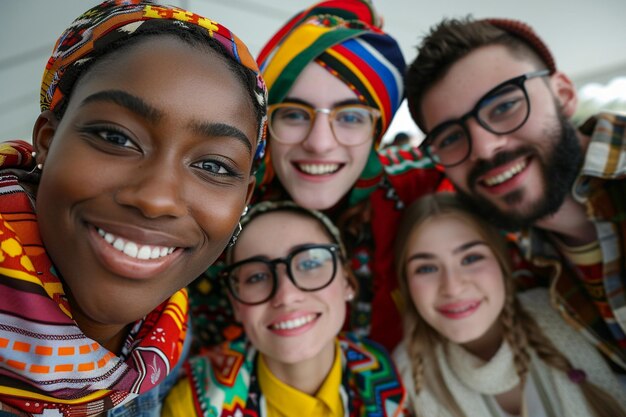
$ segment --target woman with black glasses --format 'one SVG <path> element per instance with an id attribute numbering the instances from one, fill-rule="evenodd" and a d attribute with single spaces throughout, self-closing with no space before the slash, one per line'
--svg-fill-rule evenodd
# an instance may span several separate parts
<path id="1" fill-rule="evenodd" d="M 242 324 L 247 336 L 211 349 L 192 359 L 185 365 L 186 377 L 180 381 L 166 401 L 165 415 L 206 416 L 254 415 L 265 416 L 403 416 L 405 394 L 396 370 L 386 351 L 374 342 L 361 340 L 350 334 L 339 335 L 344 323 L 348 302 L 354 298 L 357 288 L 338 230 L 322 213 L 297 206 L 291 202 L 265 202 L 254 206 L 242 220 L 243 230 L 236 244 L 227 251 L 228 266 L 221 273 L 237 318 Z"/>

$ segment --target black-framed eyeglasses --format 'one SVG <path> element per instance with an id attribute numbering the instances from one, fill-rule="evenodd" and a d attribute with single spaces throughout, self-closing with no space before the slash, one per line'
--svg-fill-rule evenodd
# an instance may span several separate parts
<path id="1" fill-rule="evenodd" d="M 476 104 L 473 109 L 459 118 L 443 122 L 432 129 L 426 136 L 421 147 L 434 162 L 445 167 L 451 167 L 463 163 L 471 154 L 472 142 L 466 123 L 469 118 L 474 117 L 483 128 L 492 133 L 500 135 L 511 133 L 522 127 L 528 119 L 530 112 L 530 103 L 527 91 L 525 87 L 525 82 L 530 79 L 549 75 L 550 70 L 539 70 L 518 76 L 501 83 L 485 94 Z"/>
<path id="2" fill-rule="evenodd" d="M 339 246 L 335 244 L 308 244 L 297 247 L 286 256 L 269 260 L 260 256 L 245 259 L 232 264 L 224 269 L 221 274 L 231 295 L 241 303 L 252 305 L 261 304 L 271 299 L 276 293 L 278 286 L 277 264 L 284 264 L 288 279 L 301 291 L 309 292 L 318 291 L 330 285 L 336 275 L 337 267 L 337 259 L 340 252 Z"/>
<path id="3" fill-rule="evenodd" d="M 348 104 L 336 106 L 332 108 L 314 108 L 306 104 L 286 102 L 268 106 L 268 124 L 272 140 L 285 144 L 297 144 L 303 142 L 311 131 L 318 113 L 325 113 L 328 117 L 328 122 L 335 139 L 339 143 L 346 146 L 358 146 L 372 139 L 375 131 L 377 121 L 380 116 L 380 111 L 372 107 L 360 104 Z"/>

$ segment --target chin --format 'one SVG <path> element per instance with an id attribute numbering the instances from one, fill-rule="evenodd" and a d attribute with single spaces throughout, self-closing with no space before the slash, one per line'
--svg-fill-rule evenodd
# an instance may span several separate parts
<path id="1" fill-rule="evenodd" d="M 305 198 L 300 198 L 294 195 L 292 197 L 297 204 L 305 208 L 310 209 L 322 211 L 331 208 L 336 205 L 340 198 L 341 197 L 333 198 L 324 198 L 319 196 L 316 198 L 310 198 L 316 196 L 309 194 L 303 197 Z"/>

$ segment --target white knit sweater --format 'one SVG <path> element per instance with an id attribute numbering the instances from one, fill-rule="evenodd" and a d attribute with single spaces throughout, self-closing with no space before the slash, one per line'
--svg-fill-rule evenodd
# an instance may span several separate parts
<path id="1" fill-rule="evenodd" d="M 576 368 L 583 369 L 590 380 L 610 393 L 626 408 L 625 393 L 610 369 L 597 351 L 577 332 L 566 323 L 550 305 L 548 293 L 545 289 L 533 289 L 517 295 L 521 304 L 535 320 L 557 349 L 565 355 Z M 446 385 L 467 417 L 484 417 L 496 415 L 491 411 L 485 396 L 489 397 L 489 379 L 511 383 L 515 379 L 512 358 L 508 346 L 503 346 L 490 362 L 485 363 L 467 353 L 467 361 L 472 362 L 472 366 L 459 365 L 459 355 L 455 355 L 456 364 L 447 357 L 443 348 L 439 346 L 435 351 Z M 533 354 L 532 359 L 532 378 L 542 385 L 545 390 L 550 403 L 547 408 L 552 409 L 556 415 L 571 417 L 587 417 L 591 415 L 579 386 L 571 382 L 566 374 L 547 365 Z M 409 359 L 405 341 L 394 352 L 393 357 L 402 376 L 409 398 L 409 408 L 417 415 L 431 417 L 451 417 L 450 413 L 432 392 L 432 388 L 427 385 L 416 396 L 412 373 L 412 366 Z M 424 361 L 427 366 L 432 359 L 428 358 Z M 433 379 L 425 377 L 426 385 Z M 467 383 L 473 379 L 479 383 L 473 384 Z M 478 385 L 484 389 L 482 393 L 477 390 Z"/>

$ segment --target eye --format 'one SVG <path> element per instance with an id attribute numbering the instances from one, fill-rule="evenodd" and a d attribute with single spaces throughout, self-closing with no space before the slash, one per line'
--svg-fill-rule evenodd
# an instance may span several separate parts
<path id="1" fill-rule="evenodd" d="M 318 248 L 317 249 L 311 248 L 299 253 L 293 260 L 294 269 L 305 272 L 308 271 L 312 271 L 323 267 L 330 261 L 332 261 L 333 255 L 329 250 Z"/>
<path id="2" fill-rule="evenodd" d="M 266 282 L 271 279 L 270 274 L 266 272 L 259 272 L 254 274 L 246 276 L 243 280 L 243 284 L 246 285 L 252 285 Z"/>
<path id="3" fill-rule="evenodd" d="M 415 269 L 415 272 L 419 274 L 429 274 L 433 272 L 437 272 L 438 270 L 438 268 L 434 265 L 421 265 Z"/>
<path id="4" fill-rule="evenodd" d="M 506 115 L 514 112 L 521 104 L 521 100 L 519 99 L 511 100 L 500 103 L 492 109 L 490 117 L 494 119 L 498 118 L 506 116 Z"/>
<path id="5" fill-rule="evenodd" d="M 294 124 L 301 123 L 309 123 L 311 118 L 310 114 L 305 110 L 301 108 L 297 107 L 284 107 L 275 111 L 273 118 L 276 122 L 277 121 Z"/>
<path id="6" fill-rule="evenodd" d="M 438 140 L 437 145 L 438 149 L 444 149 L 448 147 L 454 146 L 454 145 L 459 143 L 464 137 L 464 133 L 460 130 L 450 133 Z"/>
<path id="7" fill-rule="evenodd" d="M 461 261 L 461 265 L 470 265 L 475 263 L 485 258 L 484 257 L 484 256 L 480 254 L 469 254 L 465 256 L 464 256 Z"/>
<path id="8" fill-rule="evenodd" d="M 421 264 L 414 268 L 414 274 L 427 274 L 437 272 L 438 270 L 437 266 L 433 264 Z"/>
<path id="9" fill-rule="evenodd" d="M 94 137 L 107 144 L 122 148 L 127 148 L 137 150 L 141 150 L 134 141 L 129 138 L 129 136 L 120 130 L 112 127 L 91 126 L 83 129 L 83 131 L 93 138 Z"/>
<path id="10" fill-rule="evenodd" d="M 345 125 L 359 125 L 368 124 L 371 122 L 371 118 L 370 114 L 367 110 L 359 108 L 345 108 L 338 111 L 335 115 L 335 121 L 340 124 Z"/>
<path id="11" fill-rule="evenodd" d="M 313 259 L 309 259 L 301 260 L 297 265 L 297 269 L 301 271 L 307 271 L 311 270 L 316 269 L 322 266 L 323 263 L 322 260 L 311 258 Z"/>
<path id="12" fill-rule="evenodd" d="M 221 163 L 216 161 L 210 160 L 205 160 L 191 165 L 196 167 L 209 172 L 213 174 L 223 175 L 227 175 L 231 173 L 231 171 Z"/>

